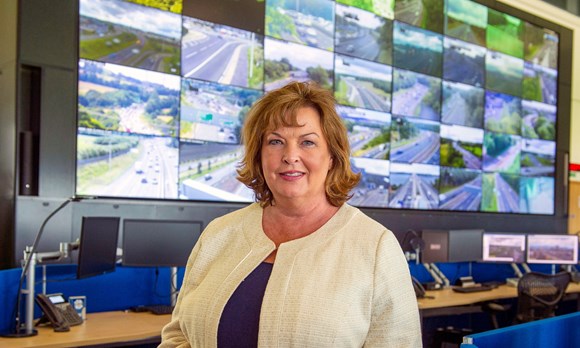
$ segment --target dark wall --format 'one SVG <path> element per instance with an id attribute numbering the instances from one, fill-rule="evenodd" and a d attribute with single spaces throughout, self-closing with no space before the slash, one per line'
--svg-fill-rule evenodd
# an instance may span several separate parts
<path id="1" fill-rule="evenodd" d="M 0 134 L 0 253 L 0 269 L 9 267 L 12 262 L 14 220 L 15 170 L 15 143 L 16 83 L 17 49 L 17 19 L 18 7 L 16 1 L 1 1 L 0 6 Z"/>
<path id="2" fill-rule="evenodd" d="M 18 192 L 15 196 L 14 261 L 21 258 L 23 247 L 31 244 L 45 218 L 63 202 L 74 194 L 76 147 L 76 88 L 78 5 L 77 0 L 20 0 L 19 27 L 20 32 L 18 68 L 20 85 L 29 87 L 19 89 L 19 96 L 25 96 L 22 109 L 27 111 L 18 114 L 16 132 L 30 132 L 35 140 L 32 158 L 38 158 L 38 164 L 32 170 L 32 184 L 37 186 L 30 192 Z M 538 233 L 565 233 L 567 229 L 567 216 L 564 169 L 567 165 L 566 157 L 569 149 L 570 99 L 570 74 L 560 73 L 566 78 L 560 86 L 558 128 L 556 214 L 551 216 L 432 212 L 378 209 L 364 210 L 371 216 L 393 230 L 399 238 L 409 229 L 470 229 L 475 228 L 493 231 L 508 231 Z M 47 225 L 39 247 L 40 251 L 58 250 L 58 242 L 74 240 L 80 233 L 80 220 L 83 215 L 109 215 L 134 218 L 201 220 L 205 224 L 215 217 L 244 205 L 142 200 L 91 200 L 70 204 L 56 215 Z M 567 30 L 561 39 L 565 52 L 571 52 L 571 32 Z M 561 66 L 571 66 L 571 55 L 561 54 Z M 23 172 L 17 171 L 15 179 L 17 188 L 23 178 Z M 38 92 L 31 91 L 31 86 L 37 86 Z M 17 156 L 22 152 L 21 148 L 16 150 Z"/>

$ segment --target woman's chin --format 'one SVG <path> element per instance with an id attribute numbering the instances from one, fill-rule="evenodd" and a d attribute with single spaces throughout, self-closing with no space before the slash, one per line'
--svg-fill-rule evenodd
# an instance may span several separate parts
<path id="1" fill-rule="evenodd" d="M 287 201 L 291 203 L 294 202 L 312 202 L 318 199 L 322 200 L 326 200 L 325 194 L 319 195 L 319 196 L 307 191 L 284 191 L 286 192 L 281 192 L 275 195 L 274 196 L 275 200 L 282 202 Z"/>

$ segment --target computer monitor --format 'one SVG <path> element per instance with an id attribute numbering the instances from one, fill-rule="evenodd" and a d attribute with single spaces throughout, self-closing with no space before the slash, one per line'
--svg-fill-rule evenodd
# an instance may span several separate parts
<path id="1" fill-rule="evenodd" d="M 578 235 L 559 235 L 537 234 L 529 234 L 527 237 L 527 263 L 534 264 L 576 264 L 578 261 Z"/>
<path id="2" fill-rule="evenodd" d="M 481 259 L 481 246 L 483 230 L 479 229 L 443 230 L 436 230 L 426 229 L 421 231 L 421 237 L 425 243 L 425 247 L 422 253 L 421 262 L 425 263 L 446 262 L 462 262 L 477 261 Z"/>
<path id="3" fill-rule="evenodd" d="M 116 265 L 118 238 L 120 219 L 119 217 L 88 217 L 84 216 L 82 222 L 78 257 L 77 278 L 80 279 L 95 276 L 115 271 Z"/>
<path id="4" fill-rule="evenodd" d="M 525 262 L 526 242 L 526 234 L 502 233 L 496 233 L 486 232 L 483 234 L 482 247 L 482 261 L 487 262 L 521 263 Z"/>
<path id="5" fill-rule="evenodd" d="M 198 221 L 159 220 L 150 219 L 124 219 L 123 224 L 123 251 L 122 264 L 126 266 L 161 266 L 174 267 L 185 266 L 193 247 L 197 241 L 201 233 L 202 223 Z"/>

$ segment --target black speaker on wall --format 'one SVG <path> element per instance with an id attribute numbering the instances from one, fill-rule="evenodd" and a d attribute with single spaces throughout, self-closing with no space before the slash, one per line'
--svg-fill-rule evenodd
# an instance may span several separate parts
<path id="1" fill-rule="evenodd" d="M 19 130 L 18 141 L 18 151 L 19 149 L 18 161 L 19 195 L 28 196 L 36 196 L 39 192 L 39 152 L 41 96 L 41 68 L 28 65 L 22 65 L 20 69 L 18 115 L 19 113 L 18 126 Z"/>
<path id="2" fill-rule="evenodd" d="M 33 196 L 38 195 L 38 151 L 36 151 L 38 144 L 37 137 L 30 131 L 22 131 L 19 135 L 19 147 L 20 151 L 19 162 L 20 163 L 19 170 L 19 194 L 25 196 Z"/>

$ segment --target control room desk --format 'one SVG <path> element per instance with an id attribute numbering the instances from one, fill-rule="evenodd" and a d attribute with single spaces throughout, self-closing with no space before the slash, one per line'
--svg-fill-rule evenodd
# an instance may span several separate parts
<path id="1" fill-rule="evenodd" d="M 38 334 L 36 336 L 17 338 L 0 338 L 0 347 L 20 348 L 24 347 L 47 348 L 75 347 L 97 345 L 115 346 L 116 344 L 144 341 L 149 339 L 160 340 L 161 330 L 164 325 L 170 321 L 171 315 L 156 315 L 149 313 L 137 313 L 121 311 L 113 311 L 87 314 L 87 319 L 83 324 L 71 327 L 70 332 L 54 332 L 51 327 L 37 327 Z"/>
<path id="2" fill-rule="evenodd" d="M 481 308 L 480 304 L 483 302 L 504 299 L 517 298 L 517 287 L 502 285 L 489 291 L 485 291 L 468 293 L 462 293 L 454 292 L 450 287 L 442 290 L 427 291 L 426 295 L 433 298 L 426 298 L 418 299 L 418 303 L 422 318 L 443 315 L 452 315 L 468 313 L 480 312 Z M 577 296 L 580 291 L 580 283 L 570 283 L 567 288 L 566 293 L 572 295 Z"/>

